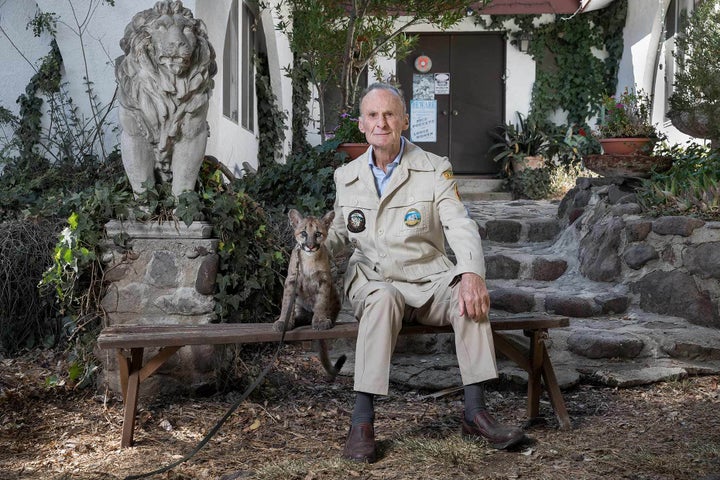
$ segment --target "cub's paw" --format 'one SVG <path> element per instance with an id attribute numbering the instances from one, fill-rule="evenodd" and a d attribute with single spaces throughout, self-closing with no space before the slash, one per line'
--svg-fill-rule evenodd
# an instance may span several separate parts
<path id="1" fill-rule="evenodd" d="M 312 323 L 312 328 L 315 330 L 325 330 L 329 329 L 333 327 L 334 323 L 330 318 L 313 318 Z"/>
<path id="2" fill-rule="evenodd" d="M 285 321 L 281 319 L 275 321 L 273 325 L 273 329 L 276 331 L 281 332 L 284 330 L 288 331 L 292 329 L 292 324 L 288 325 L 287 329 L 285 326 Z"/>

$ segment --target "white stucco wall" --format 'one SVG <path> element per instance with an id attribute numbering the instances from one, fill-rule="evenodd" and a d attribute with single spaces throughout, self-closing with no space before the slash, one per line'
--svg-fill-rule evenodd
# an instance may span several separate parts
<path id="1" fill-rule="evenodd" d="M 623 54 L 619 67 L 617 93 L 622 92 L 625 87 L 641 89 L 653 96 L 653 110 L 652 121 L 667 137 L 669 144 L 680 144 L 692 139 L 677 130 L 665 116 L 667 99 L 668 84 L 672 79 L 666 77 L 667 68 L 666 61 L 672 56 L 665 50 L 672 47 L 664 41 L 663 25 L 670 0 L 634 0 L 628 3 L 628 14 L 624 32 L 624 47 Z M 693 0 L 678 0 L 689 6 Z"/>
<path id="2" fill-rule="evenodd" d="M 40 65 L 40 58 L 48 53 L 51 38 L 47 33 L 38 38 L 24 27 L 33 17 L 38 8 L 43 12 L 54 12 L 58 18 L 56 39 L 64 62 L 64 77 L 70 97 L 88 122 L 92 115 L 84 77 L 92 83 L 92 91 L 99 106 L 103 109 L 112 102 L 116 85 L 114 71 L 114 60 L 123 53 L 119 46 L 125 27 L 135 13 L 153 6 L 155 0 L 119 0 L 114 7 L 99 0 L 75 0 L 64 2 L 53 0 L 24 1 L 0 0 L 0 23 L 18 49 L 14 48 L 4 35 L 0 35 L 0 58 L 7 67 L 0 70 L 0 104 L 17 112 L 16 98 L 23 92 L 34 71 L 22 57 L 28 58 L 36 67 Z M 109 132 L 104 146 L 109 150 L 119 143 L 118 133 Z M 116 107 L 108 114 L 107 121 L 114 125 L 118 124 Z M 193 10 L 195 6 L 195 0 L 186 0 L 183 5 Z"/>
<path id="3" fill-rule="evenodd" d="M 26 28 L 27 23 L 32 19 L 37 9 L 35 2 L 31 1 L 15 2 L 11 0 L 0 0 L 0 26 L 13 43 L 4 34 L 0 34 L 0 64 L 4 66 L 0 71 L 0 104 L 15 113 L 19 113 L 19 107 L 16 103 L 18 96 L 23 93 L 29 80 L 35 74 L 35 69 L 39 64 L 38 60 L 49 52 L 51 39 L 50 35 L 44 34 L 39 38 L 34 37 L 31 31 Z M 20 51 L 16 50 L 16 46 Z"/>

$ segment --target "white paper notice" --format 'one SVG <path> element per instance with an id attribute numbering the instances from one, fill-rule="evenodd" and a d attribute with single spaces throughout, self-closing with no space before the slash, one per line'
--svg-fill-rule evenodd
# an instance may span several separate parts
<path id="1" fill-rule="evenodd" d="M 446 95 L 450 93 L 450 77 L 449 73 L 434 73 L 435 85 L 435 89 L 434 93 L 437 95 Z"/>
<path id="2" fill-rule="evenodd" d="M 411 100 L 410 125 L 410 140 L 414 142 L 436 142 L 437 122 L 437 100 Z"/>

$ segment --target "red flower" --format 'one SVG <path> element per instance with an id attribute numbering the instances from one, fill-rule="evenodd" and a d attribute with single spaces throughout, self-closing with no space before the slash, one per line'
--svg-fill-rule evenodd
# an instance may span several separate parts
<path id="1" fill-rule="evenodd" d="M 581 127 L 578 131 L 578 134 L 584 137 L 587 135 L 585 130 L 582 128 Z"/>

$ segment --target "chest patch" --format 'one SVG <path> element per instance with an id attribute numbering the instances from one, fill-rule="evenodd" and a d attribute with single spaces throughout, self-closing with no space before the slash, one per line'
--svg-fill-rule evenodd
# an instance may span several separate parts
<path id="1" fill-rule="evenodd" d="M 357 209 L 350 212 L 348 216 L 347 223 L 347 228 L 349 232 L 355 233 L 359 233 L 365 230 L 366 226 L 366 219 L 364 213 L 360 210 Z"/>
<path id="2" fill-rule="evenodd" d="M 421 221 L 421 215 L 418 210 L 413 208 L 407 211 L 404 217 L 404 222 L 406 226 L 411 227 L 418 225 Z"/>

